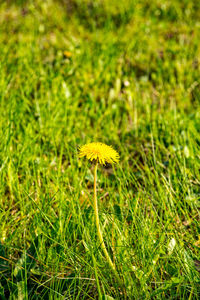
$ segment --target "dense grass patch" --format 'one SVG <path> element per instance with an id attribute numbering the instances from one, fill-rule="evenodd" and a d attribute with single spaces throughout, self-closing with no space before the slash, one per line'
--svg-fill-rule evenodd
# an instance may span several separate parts
<path id="1" fill-rule="evenodd" d="M 102 299 L 192 299 L 199 299 L 200 275 L 200 228 L 199 224 L 200 192 L 200 58 L 200 4 L 194 0 L 142 0 L 132 0 L 122 1 L 112 0 L 13 1 L 1 1 L 0 10 L 0 140 L 0 292 L 0 299 Z M 78 158 L 78 147 L 90 141 L 101 141 L 114 147 L 121 155 L 120 164 L 113 169 L 109 166 L 98 170 L 98 193 L 100 217 L 106 246 L 124 283 L 124 289 L 120 288 L 101 251 L 97 240 L 92 203 L 93 187 L 93 165 Z"/>

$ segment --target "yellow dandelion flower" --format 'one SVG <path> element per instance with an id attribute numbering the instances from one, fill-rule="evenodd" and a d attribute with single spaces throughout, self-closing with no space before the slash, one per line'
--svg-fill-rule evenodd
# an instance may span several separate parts
<path id="1" fill-rule="evenodd" d="M 93 142 L 82 146 L 83 147 L 80 147 L 79 157 L 83 157 L 86 156 L 86 158 L 92 161 L 95 160 L 95 161 L 101 163 L 99 164 L 112 163 L 118 163 L 119 161 L 119 156 L 118 152 L 113 149 L 112 147 L 107 145 L 103 143 L 97 142 L 98 143 Z"/>
<path id="2" fill-rule="evenodd" d="M 119 162 L 119 156 L 118 152 L 113 149 L 112 147 L 102 143 L 98 142 L 97 143 L 93 142 L 94 143 L 89 143 L 80 147 L 79 152 L 79 157 L 85 157 L 90 160 L 95 161 L 94 174 L 94 210 L 97 232 L 97 233 L 102 251 L 103 251 L 106 259 L 114 273 L 117 279 L 120 286 L 123 287 L 123 284 L 117 272 L 115 265 L 112 260 L 108 252 L 105 244 L 104 241 L 101 229 L 98 211 L 97 192 L 97 173 L 98 163 L 102 164 L 109 163 L 115 163 Z"/>

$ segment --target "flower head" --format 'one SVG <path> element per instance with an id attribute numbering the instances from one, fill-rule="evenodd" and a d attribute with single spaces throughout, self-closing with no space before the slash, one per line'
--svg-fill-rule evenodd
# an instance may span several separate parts
<path id="1" fill-rule="evenodd" d="M 86 158 L 92 161 L 95 160 L 101 164 L 110 163 L 117 163 L 119 160 L 119 156 L 118 152 L 113 149 L 112 147 L 102 143 L 98 142 L 97 143 L 93 142 L 94 143 L 89 143 L 80 147 L 79 157 L 83 157 L 86 156 Z"/>

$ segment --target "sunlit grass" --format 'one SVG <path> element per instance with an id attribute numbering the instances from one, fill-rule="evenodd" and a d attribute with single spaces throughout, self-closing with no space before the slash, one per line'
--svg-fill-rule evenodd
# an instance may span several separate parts
<path id="1" fill-rule="evenodd" d="M 108 296 L 119 299 L 199 299 L 199 272 L 200 259 L 199 254 L 200 241 L 199 230 L 200 139 L 199 78 L 199 44 L 200 36 L 199 25 L 200 7 L 197 1 L 150 1 L 72 1 L 8 1 L 0 4 L 0 48 L 1 52 L 0 73 L 0 197 L 0 299 L 13 299 L 95 299 Z M 115 170 L 108 166 L 98 169 L 97 193 L 100 222 L 106 248 L 125 286 L 125 291 L 121 289 L 105 258 L 96 237 L 95 218 L 93 206 L 93 170 L 78 157 L 78 148 L 91 141 L 100 141 L 112 146 L 120 153 L 120 161 Z"/>

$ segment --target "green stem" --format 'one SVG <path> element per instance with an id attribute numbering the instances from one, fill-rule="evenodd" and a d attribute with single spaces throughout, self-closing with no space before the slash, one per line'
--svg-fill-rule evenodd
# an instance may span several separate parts
<path id="1" fill-rule="evenodd" d="M 122 283 L 120 278 L 116 270 L 115 266 L 112 261 L 108 253 L 104 242 L 103 237 L 100 226 L 99 216 L 98 212 L 97 195 L 96 187 L 97 177 L 97 171 L 98 163 L 96 163 L 94 170 L 94 205 L 95 217 L 97 230 L 97 234 L 100 242 L 100 245 L 110 266 L 113 271 L 114 272 L 117 279 L 120 285 L 122 286 Z"/>

